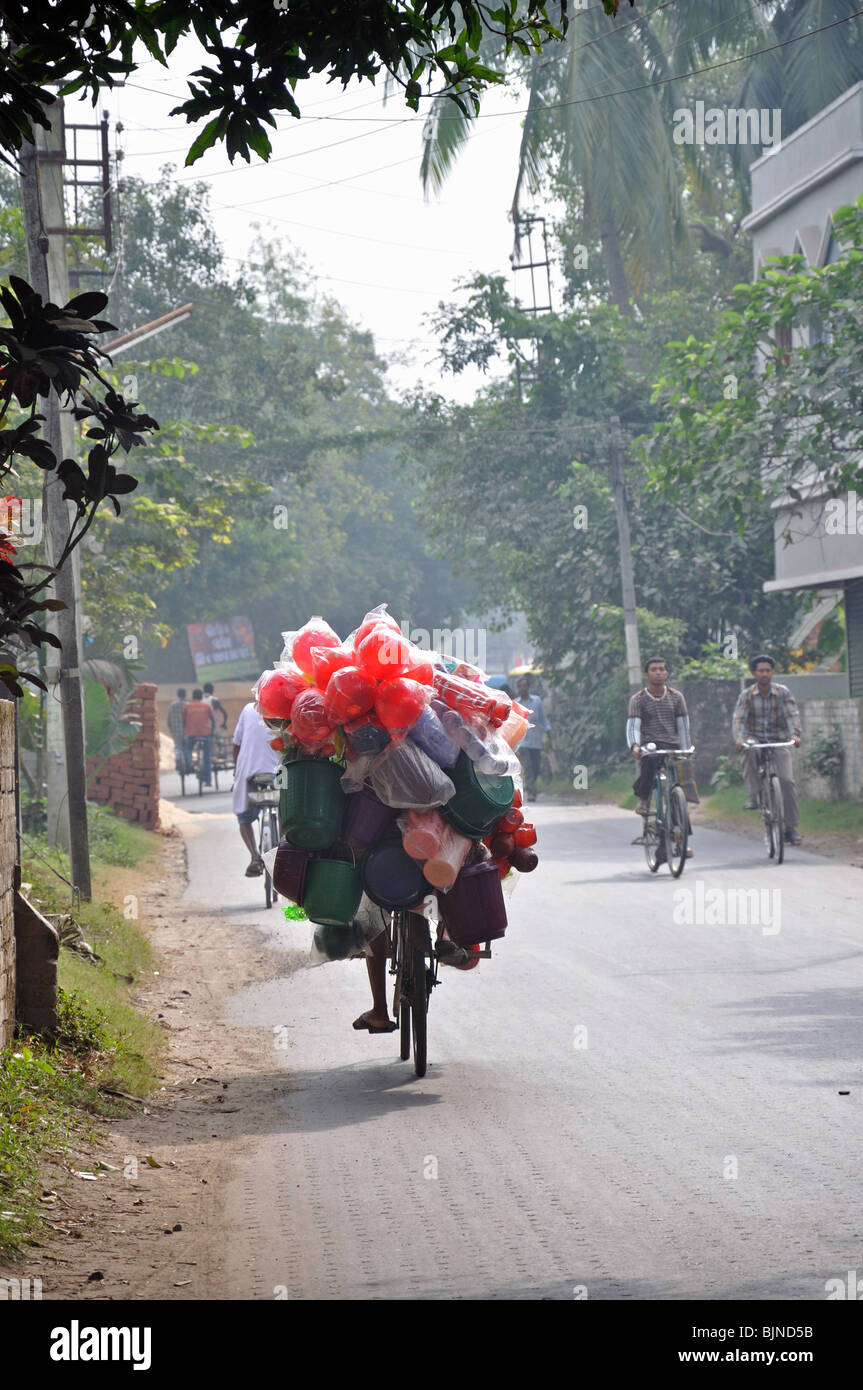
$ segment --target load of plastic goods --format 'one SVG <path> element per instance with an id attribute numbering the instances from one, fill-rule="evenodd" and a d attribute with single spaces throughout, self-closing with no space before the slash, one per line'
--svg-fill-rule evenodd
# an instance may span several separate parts
<path id="1" fill-rule="evenodd" d="M 507 923 L 500 884 L 514 872 L 527 873 L 537 867 L 536 832 L 523 818 L 520 765 L 515 750 L 529 726 L 529 711 L 501 691 L 484 684 L 484 672 L 466 662 L 457 663 L 413 646 L 383 604 L 368 612 L 359 627 L 343 641 L 323 617 L 312 617 L 298 631 L 285 633 L 281 660 L 259 677 L 253 691 L 259 713 L 273 732 L 272 746 L 284 754 L 278 776 L 282 840 L 272 868 L 276 890 L 301 905 L 316 928 L 316 959 L 339 959 L 369 951 L 375 930 L 383 930 L 382 912 L 406 907 L 439 917 L 447 934 L 461 946 L 502 937 Z"/>

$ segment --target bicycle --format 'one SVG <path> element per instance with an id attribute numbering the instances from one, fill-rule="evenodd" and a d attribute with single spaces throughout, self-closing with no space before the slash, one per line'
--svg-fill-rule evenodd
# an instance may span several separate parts
<path id="1" fill-rule="evenodd" d="M 266 908 L 269 909 L 278 896 L 264 857 L 270 850 L 278 846 L 280 834 L 278 810 L 279 800 L 279 791 L 274 782 L 275 773 L 260 772 L 251 775 L 247 780 L 247 798 L 249 806 L 257 806 L 261 808 L 261 813 L 258 818 L 258 855 L 264 862 L 264 887 Z"/>
<path id="2" fill-rule="evenodd" d="M 793 740 L 773 743 L 760 743 L 749 739 L 744 745 L 745 749 L 754 748 L 758 750 L 759 806 L 762 818 L 765 845 L 769 858 L 775 858 L 778 864 L 783 863 L 785 840 L 784 805 L 781 783 L 775 769 L 773 750 L 777 748 L 787 748 L 795 746 Z"/>
<path id="3" fill-rule="evenodd" d="M 695 748 L 658 750 L 654 744 L 647 744 L 642 752 L 657 759 L 658 763 L 645 817 L 643 834 L 640 840 L 644 847 L 647 866 L 655 874 L 663 862 L 667 863 L 672 876 L 678 878 L 682 874 L 687 855 L 689 824 L 685 792 L 680 784 L 676 763 L 694 754 Z"/>
<path id="4" fill-rule="evenodd" d="M 199 736 L 194 739 L 187 757 L 184 750 L 182 766 L 179 770 L 181 785 L 181 796 L 185 796 L 185 783 L 186 777 L 196 776 L 198 783 L 198 794 L 202 796 L 205 783 L 203 777 L 203 755 L 204 751 L 203 740 L 204 736 Z"/>
<path id="5" fill-rule="evenodd" d="M 390 973 L 395 976 L 394 1011 L 399 1027 L 401 1061 L 409 1061 L 412 1050 L 416 1077 L 424 1077 L 427 1067 L 427 1023 L 429 1003 L 433 989 L 440 983 L 437 977 L 439 961 L 437 944 L 432 942 L 429 921 L 423 913 L 406 909 L 397 909 L 392 912 L 390 931 Z M 491 958 L 490 942 L 486 942 L 484 948 L 472 952 L 477 960 Z"/>

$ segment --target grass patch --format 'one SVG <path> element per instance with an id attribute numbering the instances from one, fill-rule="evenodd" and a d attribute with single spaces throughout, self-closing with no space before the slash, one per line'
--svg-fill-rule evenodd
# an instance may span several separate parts
<path id="1" fill-rule="evenodd" d="M 816 834 L 835 833 L 856 837 L 863 836 L 863 802 L 857 800 L 832 802 L 803 797 L 799 797 L 800 827 L 802 834 Z M 746 796 L 745 788 L 741 785 L 724 788 L 702 799 L 705 815 L 720 817 L 747 825 L 753 825 L 759 821 L 757 812 L 743 812 L 742 806 Z"/>
<path id="2" fill-rule="evenodd" d="M 138 921 L 139 876 L 130 866 L 141 871 L 161 852 L 160 837 L 100 810 L 97 821 L 102 830 L 92 846 L 93 900 L 73 908 L 70 889 L 57 874 L 69 877 L 68 857 L 61 851 L 29 836 L 22 848 L 22 875 L 30 902 L 54 921 L 63 914 L 73 914 L 85 941 L 100 959 L 96 963 L 69 947 L 61 947 L 58 970 L 59 986 L 75 999 L 81 1011 L 89 1010 L 105 1031 L 100 1050 L 102 1080 L 120 1090 L 145 1097 L 152 1089 L 166 1042 L 160 1028 L 133 1008 L 130 990 L 157 967 L 150 944 Z"/>
<path id="3" fill-rule="evenodd" d="M 55 1208 L 42 1202 L 44 1166 L 49 1157 L 62 1165 L 72 1145 L 95 1139 L 95 1117 L 110 1115 L 116 1109 L 98 1089 L 101 1064 L 100 1046 L 108 1043 L 99 1018 L 89 1013 L 81 1002 L 61 995 L 61 1033 L 52 1046 L 37 1038 L 18 1039 L 0 1052 L 0 1255 L 11 1256 L 46 1226 L 48 1216 Z"/>
<path id="4" fill-rule="evenodd" d="M 599 801 L 609 802 L 627 809 L 635 808 L 635 796 L 631 788 L 636 774 L 633 768 L 625 767 L 608 774 L 595 777 L 589 774 L 587 788 L 580 790 L 574 788 L 572 779 L 557 777 L 550 781 L 539 783 L 540 796 L 544 792 L 550 795 L 572 797 L 576 804 L 583 799 L 584 803 Z"/>

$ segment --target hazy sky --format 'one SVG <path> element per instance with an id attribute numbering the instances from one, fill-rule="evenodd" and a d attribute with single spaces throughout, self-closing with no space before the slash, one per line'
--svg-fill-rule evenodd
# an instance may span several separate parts
<path id="1" fill-rule="evenodd" d="M 419 175 L 425 112 L 411 113 L 397 94 L 384 104 L 382 90 L 365 82 L 346 89 L 316 79 L 298 88 L 303 119 L 280 116 L 269 165 L 252 156 L 251 166 L 239 159 L 232 167 L 220 146 L 188 170 L 183 167 L 185 153 L 198 129 L 167 113 L 186 94 L 182 74 L 198 65 L 197 49 L 179 46 L 168 72 L 148 57 L 124 88 L 104 93 L 99 105 L 124 126 L 119 140 L 125 172 L 155 182 L 163 165 L 173 163 L 176 180 L 207 180 L 216 228 L 228 256 L 240 261 L 257 221 L 265 235 L 282 237 L 304 253 L 320 290 L 338 298 L 355 322 L 373 332 L 381 354 L 402 358 L 390 375 L 394 387 L 411 386 L 419 379 L 448 395 L 468 398 L 482 379 L 477 372 L 457 379 L 441 377 L 432 360 L 436 346 L 424 316 L 442 299 L 450 299 L 456 280 L 478 270 L 511 276 L 512 225 L 508 216 L 514 185 L 524 99 L 513 89 L 488 93 L 476 132 L 440 196 L 423 197 Z M 70 101 L 67 120 L 93 120 L 90 105 L 75 108 Z"/>

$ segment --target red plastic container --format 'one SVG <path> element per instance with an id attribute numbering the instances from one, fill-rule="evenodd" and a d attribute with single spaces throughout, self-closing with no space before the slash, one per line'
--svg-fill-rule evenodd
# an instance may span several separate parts
<path id="1" fill-rule="evenodd" d="M 460 946 L 468 947 L 476 943 L 498 939 L 506 933 L 507 918 L 501 882 L 497 865 L 493 859 L 463 868 L 450 891 L 439 898 L 439 906 L 449 937 Z"/>

